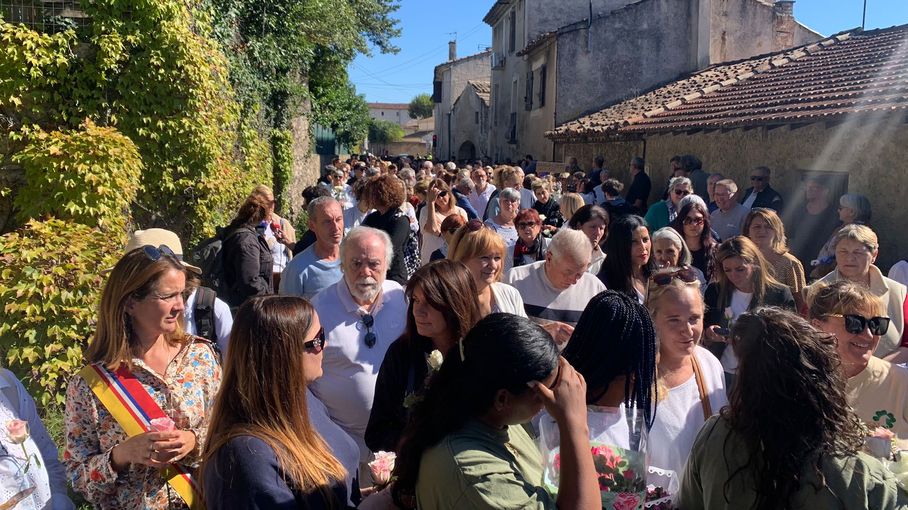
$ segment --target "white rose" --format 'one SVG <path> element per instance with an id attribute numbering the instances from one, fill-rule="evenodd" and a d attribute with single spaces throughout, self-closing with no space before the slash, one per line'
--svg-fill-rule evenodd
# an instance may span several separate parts
<path id="1" fill-rule="evenodd" d="M 430 368 L 434 371 L 438 371 L 443 363 L 443 356 L 441 352 L 436 349 L 431 352 L 427 358 L 427 362 Z"/>

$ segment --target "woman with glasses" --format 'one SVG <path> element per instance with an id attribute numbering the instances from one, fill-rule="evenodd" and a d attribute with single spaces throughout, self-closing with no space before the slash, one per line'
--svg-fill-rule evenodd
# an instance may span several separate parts
<path id="1" fill-rule="evenodd" d="M 429 262 L 433 252 L 444 244 L 442 224 L 445 219 L 451 215 L 456 215 L 462 217 L 465 223 L 467 219 L 466 211 L 456 205 L 456 198 L 444 180 L 436 178 L 431 183 L 427 191 L 426 205 L 421 210 L 419 216 L 419 223 L 422 234 L 421 261 L 423 265 Z"/>
<path id="2" fill-rule="evenodd" d="M 669 181 L 668 192 L 668 198 L 650 206 L 646 214 L 645 220 L 651 232 L 669 225 L 675 218 L 678 214 L 680 207 L 680 201 L 687 196 L 692 194 L 693 190 L 691 180 L 686 177 L 674 177 Z"/>
<path id="3" fill-rule="evenodd" d="M 481 317 L 476 300 L 476 288 L 469 270 L 462 263 L 449 260 L 440 260 L 421 267 L 409 281 L 406 290 L 409 304 L 406 331 L 389 347 L 379 370 L 373 404 L 365 434 L 365 442 L 371 451 L 396 451 L 410 412 L 415 402 L 422 398 L 425 382 L 438 367 L 440 362 L 455 354 L 452 349 Z"/>
<path id="4" fill-rule="evenodd" d="M 605 259 L 605 255 L 600 246 L 608 231 L 610 217 L 608 212 L 602 207 L 595 205 L 585 205 L 579 209 L 573 214 L 569 223 L 569 227 L 573 229 L 582 231 L 590 240 L 592 253 L 590 265 L 588 271 L 593 274 L 598 274 L 603 262 Z"/>
<path id="5" fill-rule="evenodd" d="M 448 259 L 463 263 L 469 270 L 477 291 L 477 303 L 482 317 L 492 313 L 508 313 L 526 317 L 523 299 L 515 288 L 500 281 L 502 276 L 506 248 L 501 236 L 485 226 L 478 220 L 471 220 L 457 232 L 451 242 Z"/>
<path id="6" fill-rule="evenodd" d="M 461 227 L 466 224 L 466 219 L 460 215 L 452 214 L 446 217 L 442 223 L 441 227 L 443 242 L 442 246 L 431 253 L 430 262 L 447 258 L 451 242 L 454 236 Z"/>
<path id="7" fill-rule="evenodd" d="M 904 329 L 904 308 L 906 304 L 906 287 L 884 276 L 874 263 L 879 253 L 879 242 L 875 232 L 865 225 L 851 224 L 840 229 L 836 235 L 834 244 L 837 268 L 818 281 L 827 284 L 840 280 L 848 280 L 869 288 L 885 306 L 885 316 L 890 317 L 891 323 L 886 332 L 882 335 L 874 351 L 874 355 L 894 363 L 908 362 L 908 349 L 901 346 Z"/>
<path id="8" fill-rule="evenodd" d="M 504 271 L 509 270 L 513 265 L 513 248 L 518 238 L 518 234 L 514 221 L 520 208 L 520 193 L 515 188 L 505 188 L 498 194 L 499 209 L 496 215 L 488 218 L 485 222 L 486 226 L 499 234 L 505 243 L 506 253 L 504 267 Z"/>
<path id="9" fill-rule="evenodd" d="M 738 236 L 727 240 L 718 247 L 715 258 L 717 268 L 715 281 L 708 285 L 704 297 L 707 310 L 704 317 L 706 347 L 720 359 L 726 375 L 726 386 L 729 392 L 732 390 L 738 363 L 734 350 L 727 348 L 730 328 L 739 316 L 747 311 L 763 306 L 777 306 L 792 311 L 796 310 L 795 302 L 789 288 L 776 280 L 757 246 L 749 238 Z"/>
<path id="10" fill-rule="evenodd" d="M 513 268 L 543 260 L 551 239 L 542 235 L 543 223 L 536 209 L 524 209 L 519 212 L 515 218 L 515 225 L 517 226 L 518 238 L 514 246 L 512 254 Z"/>
<path id="11" fill-rule="evenodd" d="M 810 274 L 811 279 L 818 279 L 824 277 L 836 267 L 835 252 L 836 235 L 843 227 L 851 224 L 868 225 L 872 216 L 872 208 L 869 199 L 863 195 L 848 193 L 842 195 L 839 200 L 838 215 L 841 225 L 835 229 L 829 239 L 823 246 L 817 256 L 812 262 Z"/>
<path id="12" fill-rule="evenodd" d="M 783 284 L 788 286 L 794 296 L 798 310 L 803 310 L 803 291 L 806 286 L 806 279 L 801 262 L 792 254 L 788 250 L 784 226 L 776 211 L 766 208 L 753 208 L 744 220 L 743 233 L 758 246 L 772 273 L 774 278 Z"/>
<path id="13" fill-rule="evenodd" d="M 225 363 L 223 381 L 211 418 L 208 442 L 204 449 L 202 469 L 205 506 L 210 510 L 233 508 L 344 508 L 348 506 L 349 493 L 360 453 L 352 439 L 327 419 L 313 419 L 310 403 L 314 398 L 307 388 L 308 384 L 322 375 L 321 352 L 324 345 L 324 331 L 312 306 L 302 298 L 286 296 L 252 298 L 239 310 L 231 338 L 231 347 Z"/>
<path id="14" fill-rule="evenodd" d="M 678 215 L 669 225 L 682 236 L 691 253 L 692 260 L 691 265 L 702 272 L 706 281 L 712 281 L 714 269 L 714 260 L 713 255 L 718 244 L 712 234 L 710 216 L 707 206 L 703 199 L 695 195 L 690 195 L 679 204 L 681 207 Z"/>
<path id="15" fill-rule="evenodd" d="M 836 352 L 835 341 L 827 334 L 816 329 L 800 316 L 775 308 L 763 308 L 742 315 L 732 329 L 733 347 L 740 361 L 737 386 L 731 393 L 729 406 L 705 423 L 698 434 L 682 475 L 677 506 L 686 510 L 720 509 L 791 510 L 825 509 L 874 510 L 905 508 L 908 498 L 892 474 L 875 459 L 861 452 L 865 441 L 864 428 L 848 404 L 844 378 Z"/>
<path id="16" fill-rule="evenodd" d="M 185 334 L 182 325 L 188 268 L 164 245 L 157 247 L 148 245 L 128 252 L 113 268 L 103 289 L 95 333 L 85 353 L 89 365 L 70 381 L 67 391 L 65 415 L 66 437 L 64 463 L 73 488 L 95 507 L 105 509 L 142 508 L 156 509 L 187 508 L 199 499 L 197 493 L 170 485 L 159 473 L 164 468 L 192 477 L 201 451 L 205 444 L 212 405 L 221 380 L 221 371 L 211 346 L 207 341 Z M 141 413 L 123 407 L 126 401 L 134 402 Z M 160 427 L 152 428 L 151 419 L 159 419 Z"/>
<path id="17" fill-rule="evenodd" d="M 690 267 L 667 267 L 656 272 L 650 279 L 646 305 L 653 320 L 660 353 L 657 370 L 659 377 L 659 407 L 650 434 L 650 464 L 656 467 L 681 473 L 697 434 L 704 422 L 728 404 L 722 366 L 716 357 L 698 344 L 703 330 L 704 305 L 696 270 Z"/>
<path id="18" fill-rule="evenodd" d="M 606 257 L 597 276 L 608 288 L 625 294 L 635 298 L 642 304 L 644 302 L 648 279 L 655 268 L 655 264 L 651 257 L 652 244 L 646 222 L 637 215 L 626 215 L 615 220 L 609 227 L 609 235 L 606 239 L 605 249 Z"/>
<path id="19" fill-rule="evenodd" d="M 846 395 L 851 406 L 870 430 L 879 427 L 889 429 L 901 438 L 908 438 L 908 370 L 900 366 L 894 365 L 873 355 L 882 335 L 891 327 L 891 319 L 886 316 L 881 302 L 868 288 L 847 280 L 840 280 L 827 285 L 819 284 L 812 287 L 808 297 L 808 317 L 814 326 L 834 336 L 836 340 L 836 347 L 846 379 Z"/>
<path id="20" fill-rule="evenodd" d="M 492 314 L 479 321 L 431 378 L 424 398 L 415 406 L 397 458 L 392 489 L 395 501 L 401 508 L 431 510 L 463 508 L 504 509 L 515 508 L 597 510 L 602 509 L 587 432 L 585 401 L 586 387 L 581 376 L 558 355 L 558 349 L 549 334 L 528 319 L 508 314 Z M 560 431 L 562 452 L 560 459 L 561 479 L 558 497 L 553 497 L 543 486 L 543 459 L 536 445 L 522 425 L 544 409 L 554 418 Z"/>

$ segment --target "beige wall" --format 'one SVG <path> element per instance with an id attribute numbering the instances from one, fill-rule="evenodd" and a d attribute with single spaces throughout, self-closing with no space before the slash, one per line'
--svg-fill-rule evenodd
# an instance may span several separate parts
<path id="1" fill-rule="evenodd" d="M 651 201 L 657 199 L 668 176 L 668 160 L 675 154 L 695 154 L 701 159 L 707 172 L 717 171 L 735 180 L 742 190 L 749 187 L 750 170 L 757 166 L 768 166 L 772 171 L 772 184 L 789 204 L 803 198 L 800 180 L 803 170 L 838 172 L 848 174 L 848 192 L 864 194 L 871 200 L 873 211 L 872 226 L 879 236 L 881 247 L 878 265 L 885 269 L 898 260 L 908 257 L 908 237 L 904 232 L 908 217 L 904 190 L 906 185 L 908 153 L 908 125 L 901 115 L 885 118 L 854 120 L 831 127 L 818 123 L 795 129 L 784 127 L 774 129 L 758 128 L 746 131 L 740 129 L 724 133 L 718 131 L 688 135 L 660 135 L 648 137 L 646 144 L 647 168 L 653 182 Z M 587 169 L 590 155 L 603 151 L 612 161 L 615 155 L 628 153 L 627 143 L 558 144 L 558 152 L 566 156 L 576 155 Z"/>

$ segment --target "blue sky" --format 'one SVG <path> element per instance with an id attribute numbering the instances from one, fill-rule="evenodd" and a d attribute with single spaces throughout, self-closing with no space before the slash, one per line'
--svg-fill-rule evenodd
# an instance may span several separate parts
<path id="1" fill-rule="evenodd" d="M 493 4 L 495 0 L 401 0 L 396 16 L 400 21 L 402 35 L 394 42 L 402 50 L 396 55 L 375 54 L 371 57 L 359 56 L 349 67 L 350 78 L 360 94 L 364 94 L 369 102 L 407 103 L 420 92 L 431 93 L 432 72 L 435 66 L 446 61 L 448 53 L 448 41 L 457 36 L 459 57 L 476 53 L 491 44 L 491 28 L 482 22 L 482 18 Z M 864 0 L 797 0 L 794 6 L 796 19 L 825 36 L 860 26 Z M 889 27 L 908 23 L 908 0 L 867 0 L 866 29 Z"/>

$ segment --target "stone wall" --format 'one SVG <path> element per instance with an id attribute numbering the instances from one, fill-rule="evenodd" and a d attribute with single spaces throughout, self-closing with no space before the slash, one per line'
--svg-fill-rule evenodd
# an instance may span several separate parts
<path id="1" fill-rule="evenodd" d="M 794 129 L 787 127 L 700 133 L 689 135 L 658 135 L 649 137 L 646 142 L 647 169 L 653 182 L 651 202 L 658 199 L 668 178 L 668 161 L 674 154 L 696 154 L 703 161 L 706 172 L 720 172 L 736 181 L 742 191 L 748 187 L 750 171 L 757 166 L 768 166 L 772 171 L 772 184 L 789 204 L 804 198 L 800 179 L 805 171 L 833 172 L 847 179 L 847 191 L 866 195 L 872 203 L 873 213 L 872 226 L 880 238 L 881 247 L 878 265 L 885 270 L 899 259 L 908 257 L 908 236 L 904 235 L 906 212 L 904 192 L 905 178 L 905 163 L 908 159 L 908 125 L 903 117 L 898 115 L 873 119 L 857 119 L 831 126 L 820 123 Z M 628 153 L 628 142 L 616 143 L 559 144 L 555 152 L 566 157 L 577 156 L 584 168 L 588 168 L 589 157 L 600 152 L 606 154 L 612 169 L 618 168 L 611 161 Z M 626 161 L 622 169 L 626 177 Z"/>
<path id="2" fill-rule="evenodd" d="M 481 158 L 490 157 L 488 140 L 489 136 L 488 127 L 489 118 L 488 109 L 472 88 L 468 86 L 461 95 L 455 104 L 452 122 L 452 147 L 455 157 L 460 161 L 460 147 L 469 141 L 475 148 L 474 158 Z M 479 116 L 479 123 L 475 122 L 477 112 Z"/>
<path id="3" fill-rule="evenodd" d="M 468 81 L 473 80 L 489 81 L 491 72 L 491 53 L 481 53 L 476 55 L 438 66 L 435 71 L 435 81 L 442 81 L 442 88 L 441 103 L 436 103 L 434 112 L 435 120 L 435 133 L 437 137 L 436 157 L 443 160 L 448 158 L 458 147 L 451 147 L 449 140 L 448 117 L 452 112 L 453 104 L 463 91 Z"/>
<path id="4" fill-rule="evenodd" d="M 710 0 L 710 42 L 709 55 L 711 64 L 743 59 L 792 47 L 807 44 L 821 38 L 820 34 L 812 31 L 795 21 L 794 17 L 778 7 L 756 0 Z"/>
<path id="5" fill-rule="evenodd" d="M 325 156 L 328 160 L 323 162 L 321 157 L 312 150 L 312 142 L 309 129 L 310 125 L 308 117 L 304 115 L 291 120 L 291 131 L 293 135 L 293 175 L 287 194 L 290 200 L 289 210 L 280 211 L 282 215 L 291 218 L 295 218 L 304 210 L 301 192 L 307 187 L 315 184 L 320 176 L 320 170 L 322 166 L 330 163 L 330 156 Z"/>

